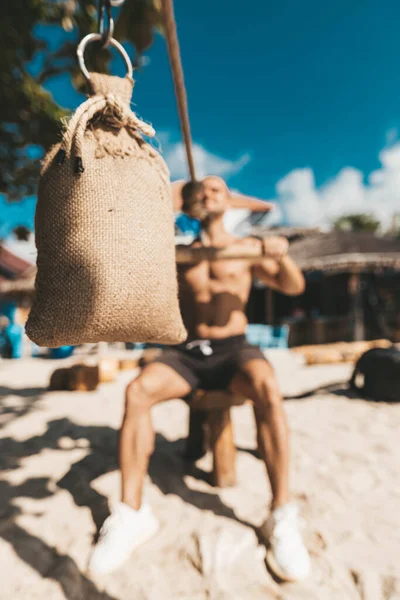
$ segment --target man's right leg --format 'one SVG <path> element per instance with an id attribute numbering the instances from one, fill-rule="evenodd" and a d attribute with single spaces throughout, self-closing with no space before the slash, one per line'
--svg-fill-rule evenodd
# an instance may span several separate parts
<path id="1" fill-rule="evenodd" d="M 154 448 L 154 432 L 151 420 L 151 409 L 156 404 L 173 398 L 183 398 L 192 391 L 190 384 L 170 367 L 164 364 L 155 362 L 147 366 L 138 377 L 129 384 L 126 391 L 125 410 L 120 436 L 119 449 L 119 461 L 121 473 L 121 501 L 137 511 L 141 507 L 144 481 L 148 468 L 149 460 Z"/>
<path id="2" fill-rule="evenodd" d="M 149 459 L 154 447 L 154 434 L 151 421 L 151 409 L 155 404 L 170 399 L 184 397 L 191 391 L 191 385 L 169 365 L 158 363 L 152 363 L 143 370 L 139 377 L 127 387 L 125 412 L 121 431 L 119 448 L 122 485 L 121 501 L 113 509 L 111 514 L 106 520 L 100 532 L 99 540 L 91 555 L 88 566 L 91 573 L 104 574 L 115 570 L 127 560 L 134 549 L 155 535 L 159 526 L 158 522 L 149 505 L 142 502 L 143 485 L 148 468 Z"/>

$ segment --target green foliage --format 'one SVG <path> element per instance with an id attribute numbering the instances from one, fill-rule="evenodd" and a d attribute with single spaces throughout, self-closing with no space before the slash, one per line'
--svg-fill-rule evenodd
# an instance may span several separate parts
<path id="1" fill-rule="evenodd" d="M 14 235 L 15 235 L 17 240 L 22 241 L 28 241 L 30 236 L 30 231 L 27 227 L 23 226 L 17 226 L 13 231 Z"/>
<path id="2" fill-rule="evenodd" d="M 61 120 L 69 112 L 56 103 L 51 95 L 43 87 L 49 79 L 62 73 L 69 73 L 76 88 L 83 91 L 86 84 L 76 62 L 76 41 L 93 31 L 97 31 L 97 0 L 4 0 L 0 5 L 0 37 L 1 41 L 0 64 L 0 193 L 5 193 L 9 200 L 15 200 L 35 192 L 39 169 L 39 161 L 31 159 L 26 150 L 32 145 L 38 146 L 43 153 L 58 140 Z M 139 54 L 148 48 L 153 40 L 154 27 L 161 28 L 161 9 L 160 0 L 127 0 L 120 11 L 114 34 L 119 40 L 132 42 Z M 51 51 L 48 43 L 36 37 L 37 24 L 48 24 L 61 28 L 66 32 L 71 32 L 57 49 Z M 88 48 L 86 59 L 90 69 L 104 71 L 109 60 L 109 52 L 92 43 Z M 31 75 L 28 66 L 40 51 L 45 57 L 38 74 Z"/>
<path id="3" fill-rule="evenodd" d="M 132 42 L 136 49 L 139 55 L 148 49 L 153 44 L 154 29 L 162 31 L 162 11 L 161 0 L 126 0 L 122 6 L 119 19 L 116 24 L 115 31 L 115 36 L 120 40 L 127 40 Z"/>
<path id="4" fill-rule="evenodd" d="M 380 222 L 373 217 L 373 215 L 360 213 L 361 214 L 356 214 L 346 215 L 341 217 L 334 222 L 334 229 L 338 231 L 355 232 L 359 232 L 361 231 L 375 233 L 377 232 L 380 226 Z"/>

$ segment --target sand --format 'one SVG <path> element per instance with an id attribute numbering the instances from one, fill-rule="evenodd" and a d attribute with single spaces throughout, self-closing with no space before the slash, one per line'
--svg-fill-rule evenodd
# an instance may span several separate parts
<path id="1" fill-rule="evenodd" d="M 110 576 L 91 578 L 86 572 L 87 559 L 96 530 L 106 516 L 108 503 L 119 499 L 119 477 L 116 460 L 117 433 L 122 413 L 124 388 L 133 373 L 123 372 L 116 383 L 103 385 L 94 393 L 46 392 L 50 372 L 61 363 L 39 359 L 0 362 L 1 433 L 0 456 L 2 471 L 0 478 L 0 600 L 270 600 L 400 600 L 400 470 L 399 449 L 400 405 L 378 404 L 347 396 L 341 389 L 284 401 L 291 432 L 291 471 L 292 493 L 306 522 L 305 537 L 314 564 L 311 578 L 302 584 L 277 584 L 265 568 L 263 548 L 258 544 L 255 530 L 266 516 L 270 493 L 263 463 L 255 455 L 255 429 L 249 405 L 233 409 L 237 448 L 238 486 L 218 491 L 206 482 L 211 460 L 209 455 L 190 468 L 181 459 L 187 429 L 188 409 L 182 401 L 175 400 L 153 409 L 158 439 L 145 492 L 163 526 L 157 537 L 135 552 L 123 567 Z M 281 354 L 273 360 L 286 396 L 305 394 L 308 389 L 347 378 L 351 368 L 346 365 L 316 368 L 300 366 Z"/>

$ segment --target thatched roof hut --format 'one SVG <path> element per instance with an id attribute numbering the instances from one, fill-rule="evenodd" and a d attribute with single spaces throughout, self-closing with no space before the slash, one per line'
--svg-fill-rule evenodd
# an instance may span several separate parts
<path id="1" fill-rule="evenodd" d="M 36 273 L 36 268 L 26 261 L 0 245 L 0 299 L 7 301 L 18 301 L 24 298 L 30 298 L 34 292 L 34 285 Z"/>
<path id="2" fill-rule="evenodd" d="M 17 278 L 9 280 L 4 279 L 0 280 L 0 296 L 16 296 L 21 294 L 28 295 L 33 295 L 34 291 L 34 287 L 36 274 L 36 267 L 31 267 Z"/>
<path id="3" fill-rule="evenodd" d="M 282 236 L 287 238 L 291 242 L 293 242 L 303 238 L 314 237 L 318 235 L 323 235 L 321 227 L 304 227 L 276 226 L 270 227 L 260 226 L 256 226 L 251 229 L 251 235 L 256 236 L 261 238 L 269 236 Z"/>
<path id="4" fill-rule="evenodd" d="M 356 273 L 389 269 L 400 270 L 400 240 L 389 237 L 378 237 L 370 233 L 360 232 L 331 232 L 331 233 L 308 236 L 291 244 L 290 253 L 304 272 L 319 271 L 326 273 Z"/>

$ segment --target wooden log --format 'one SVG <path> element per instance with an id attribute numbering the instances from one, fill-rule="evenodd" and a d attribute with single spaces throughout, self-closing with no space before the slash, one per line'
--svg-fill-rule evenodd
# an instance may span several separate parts
<path id="1" fill-rule="evenodd" d="M 108 358 L 104 357 L 99 360 L 97 365 L 98 369 L 98 373 L 99 383 L 107 383 L 114 382 L 116 379 L 118 371 L 118 361 L 113 358 Z"/>
<path id="2" fill-rule="evenodd" d="M 68 384 L 68 390 L 73 391 L 83 391 L 87 392 L 96 390 L 99 383 L 99 369 L 97 365 L 93 366 L 90 366 L 82 364 L 78 364 L 73 366 L 69 371 Z"/>
<path id="3" fill-rule="evenodd" d="M 350 344 L 343 350 L 343 362 L 351 362 L 355 363 L 364 353 L 373 348 L 387 348 L 392 346 L 392 343 L 388 340 L 376 340 L 372 341 L 366 342 L 361 342 Z"/>
<path id="4" fill-rule="evenodd" d="M 69 378 L 70 370 L 69 368 L 59 368 L 54 371 L 51 376 L 49 384 L 49 389 L 53 391 L 63 391 L 68 390 L 68 382 Z"/>
<path id="5" fill-rule="evenodd" d="M 111 358 L 101 358 L 98 363 L 94 365 L 88 364 L 76 364 L 69 368 L 58 369 L 51 375 L 49 387 L 52 390 L 85 391 L 94 391 L 100 383 L 106 383 L 115 381 L 118 369 L 118 361 Z"/>
<path id="6" fill-rule="evenodd" d="M 343 362 L 343 357 L 342 353 L 338 350 L 321 350 L 321 351 L 308 354 L 306 357 L 306 365 L 331 364 L 337 364 Z"/>
<path id="7" fill-rule="evenodd" d="M 392 346 L 393 345 L 392 342 L 386 339 L 381 339 L 379 340 L 373 340 L 370 347 L 373 348 L 387 348 Z"/>
<path id="8" fill-rule="evenodd" d="M 122 371 L 136 370 L 139 366 L 139 360 L 138 358 L 134 359 L 126 358 L 128 359 L 123 359 L 119 360 L 118 365 L 119 370 Z"/>
<path id="9" fill-rule="evenodd" d="M 236 485 L 236 451 L 233 436 L 233 431 L 229 408 L 222 409 L 210 410 L 208 413 L 208 423 L 210 430 L 210 438 L 214 462 L 213 466 L 212 479 L 213 484 L 219 487 L 228 487 Z"/>
<path id="10" fill-rule="evenodd" d="M 363 353 L 372 348 L 387 348 L 393 344 L 388 340 L 382 339 L 381 340 L 346 342 L 339 342 L 328 344 L 321 344 L 306 346 L 302 346 L 292 349 L 293 352 L 304 355 L 305 363 L 309 365 L 324 364 L 334 364 L 342 362 L 356 362 Z"/>

